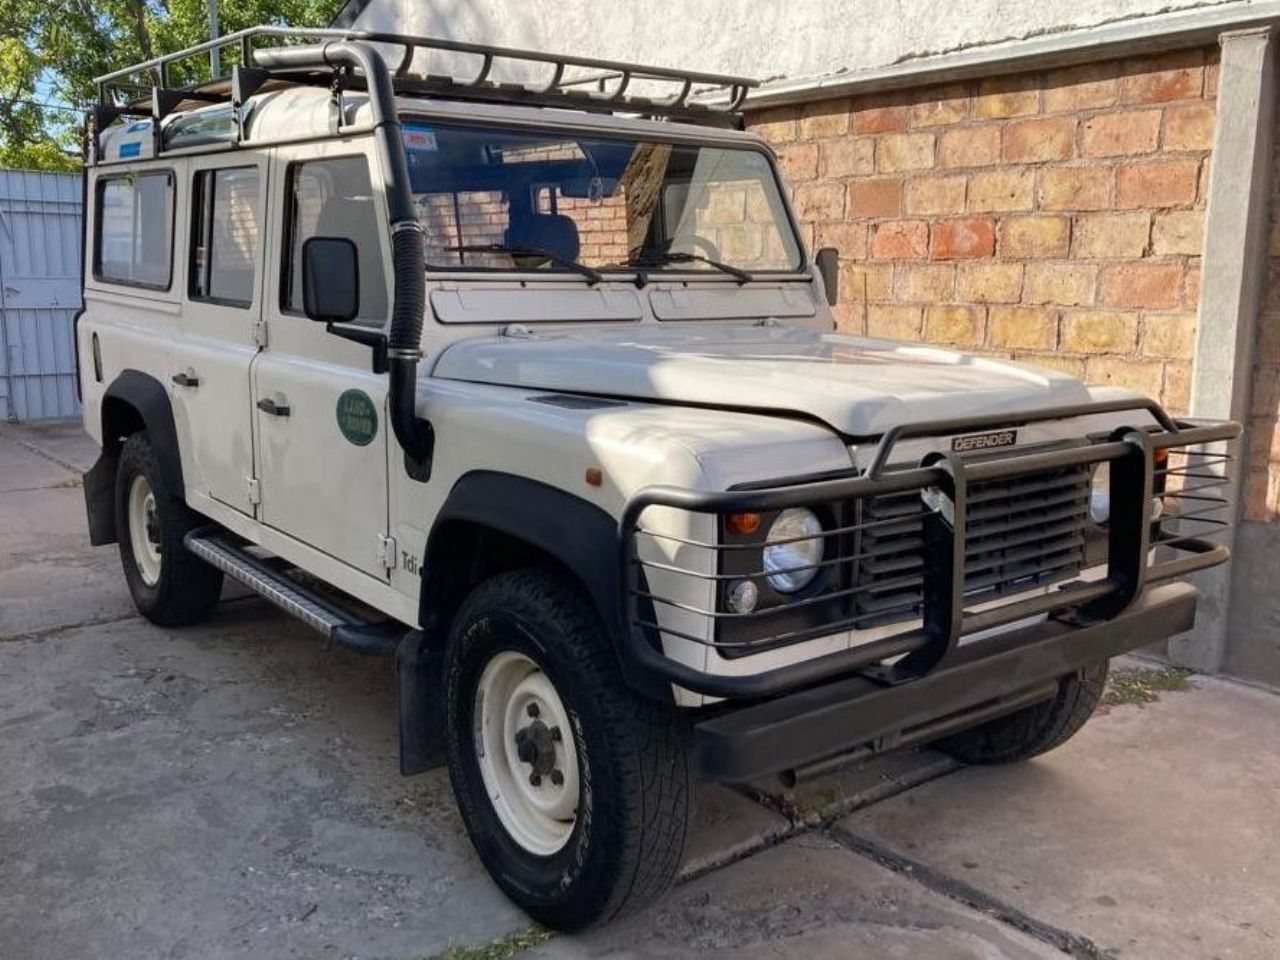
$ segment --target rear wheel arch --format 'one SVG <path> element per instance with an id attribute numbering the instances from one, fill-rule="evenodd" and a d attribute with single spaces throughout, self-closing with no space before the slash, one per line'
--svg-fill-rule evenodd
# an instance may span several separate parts
<path id="1" fill-rule="evenodd" d="M 111 382 L 104 393 L 99 412 L 102 442 L 100 457 L 83 478 L 91 544 L 97 546 L 116 542 L 115 505 L 115 481 L 122 446 L 129 436 L 145 430 L 151 441 L 167 488 L 175 499 L 182 499 L 185 487 L 169 391 L 155 378 L 138 370 L 125 369 Z"/>

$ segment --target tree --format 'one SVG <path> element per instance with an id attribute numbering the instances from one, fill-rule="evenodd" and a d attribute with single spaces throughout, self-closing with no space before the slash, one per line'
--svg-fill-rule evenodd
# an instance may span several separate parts
<path id="1" fill-rule="evenodd" d="M 208 0 L 0 0 L 0 166 L 45 169 L 75 169 L 80 166 L 82 117 L 95 98 L 93 78 L 143 60 L 200 43 L 209 37 Z M 220 28 L 224 34 L 261 23 L 301 26 L 327 26 L 342 6 L 342 0 L 234 0 L 219 7 Z M 208 58 L 201 55 L 177 66 L 170 82 L 183 83 L 209 78 Z"/>

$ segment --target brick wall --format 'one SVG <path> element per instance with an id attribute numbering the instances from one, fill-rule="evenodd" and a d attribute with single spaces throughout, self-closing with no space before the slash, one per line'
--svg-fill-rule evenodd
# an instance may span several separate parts
<path id="1" fill-rule="evenodd" d="M 1093 382 L 1119 383 L 1158 398 L 1176 412 L 1187 408 L 1199 282 L 1199 263 L 1217 76 L 1216 48 L 1114 62 L 755 112 L 749 126 L 776 145 L 811 247 L 834 245 L 843 251 L 838 319 L 843 329 L 890 337 L 941 343 L 1069 371 Z"/>

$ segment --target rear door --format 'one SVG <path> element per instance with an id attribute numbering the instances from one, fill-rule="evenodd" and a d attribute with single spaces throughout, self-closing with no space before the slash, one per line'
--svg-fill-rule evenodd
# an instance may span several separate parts
<path id="1" fill-rule="evenodd" d="M 278 282 L 267 309 L 267 344 L 253 366 L 258 469 L 261 494 L 260 517 L 265 523 L 368 574 L 386 580 L 390 574 L 383 560 L 394 555 L 383 542 L 388 530 L 386 376 L 372 373 L 370 348 L 328 334 L 324 324 L 309 320 L 302 312 L 301 255 L 303 242 L 313 236 L 351 238 L 358 249 L 360 308 L 358 321 L 382 330 L 387 325 L 390 294 L 385 266 L 391 256 L 382 194 L 374 188 L 371 141 L 367 138 L 277 148 L 271 233 L 280 239 L 272 258 L 271 275 Z"/>
<path id="2" fill-rule="evenodd" d="M 186 238 L 179 246 L 185 290 L 183 309 L 174 346 L 170 382 L 176 425 L 194 472 L 186 477 L 187 486 L 250 515 L 253 511 L 254 457 L 250 392 L 250 366 L 259 349 L 257 342 L 263 303 L 262 236 L 267 194 L 267 160 L 235 154 L 192 163 Z"/>

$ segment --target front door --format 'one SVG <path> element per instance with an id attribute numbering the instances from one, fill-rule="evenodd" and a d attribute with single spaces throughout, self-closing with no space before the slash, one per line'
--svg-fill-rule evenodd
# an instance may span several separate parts
<path id="1" fill-rule="evenodd" d="M 188 455 L 186 485 L 251 516 L 254 471 L 249 367 L 258 351 L 257 335 L 263 307 L 262 239 L 267 195 L 267 165 L 264 159 L 236 154 L 192 163 L 185 242 L 179 242 L 179 283 L 186 287 L 169 378 L 176 426 Z"/>
<path id="2" fill-rule="evenodd" d="M 382 540 L 388 531 L 386 377 L 371 372 L 371 349 L 328 334 L 324 324 L 309 320 L 302 312 L 301 255 L 304 240 L 314 236 L 351 238 L 358 249 L 360 308 L 358 321 L 382 329 L 387 323 L 390 297 L 385 268 L 390 253 L 384 206 L 372 182 L 372 152 L 367 139 L 278 148 L 274 176 L 272 232 L 279 239 L 271 272 L 280 281 L 267 310 L 266 345 L 253 367 L 253 394 L 257 431 L 260 518 L 269 525 L 361 571 L 386 580 L 385 556 L 395 557 Z"/>

